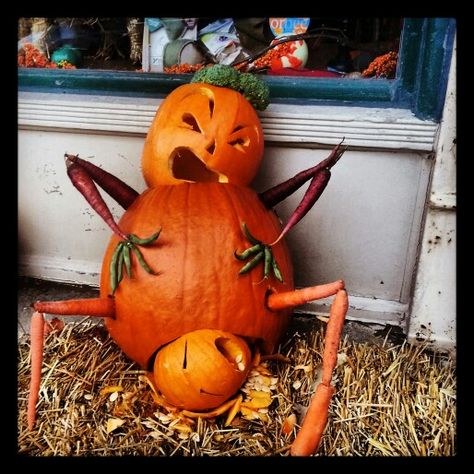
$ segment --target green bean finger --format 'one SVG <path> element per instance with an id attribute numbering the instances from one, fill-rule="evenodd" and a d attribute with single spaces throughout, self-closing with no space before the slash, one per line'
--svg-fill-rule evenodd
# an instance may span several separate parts
<path id="1" fill-rule="evenodd" d="M 123 258 L 127 274 L 130 279 L 131 277 L 131 266 L 130 251 L 130 247 L 127 245 L 125 245 L 123 249 Z"/>
<path id="2" fill-rule="evenodd" d="M 270 268 L 272 264 L 273 257 L 270 249 L 267 245 L 264 248 L 264 258 L 265 256 L 264 263 L 264 278 L 269 278 Z"/>
<path id="3" fill-rule="evenodd" d="M 133 234 L 129 234 L 128 236 L 131 241 L 136 244 L 139 245 L 145 246 L 150 244 L 156 240 L 159 236 L 161 231 L 161 229 L 155 233 L 151 236 L 147 238 L 140 238 Z"/>
<path id="4" fill-rule="evenodd" d="M 117 287 L 120 282 L 121 282 L 123 275 L 124 252 L 125 246 L 121 246 L 123 247 L 119 253 L 117 260 Z"/>
<path id="5" fill-rule="evenodd" d="M 243 267 L 241 269 L 238 274 L 244 274 L 246 273 L 255 267 L 264 257 L 264 251 L 260 251 L 254 258 Z"/>
<path id="6" fill-rule="evenodd" d="M 272 256 L 271 260 L 272 268 L 274 276 L 281 282 L 283 283 L 283 279 L 282 275 L 275 258 L 274 257 L 272 252 L 271 258 Z"/>
<path id="7" fill-rule="evenodd" d="M 259 244 L 263 243 L 251 235 L 245 222 L 244 224 L 243 222 L 242 226 L 244 234 L 248 241 L 254 245 Z"/>
<path id="8" fill-rule="evenodd" d="M 237 253 L 237 251 L 234 251 L 234 256 L 238 259 L 243 261 L 244 260 L 257 253 L 261 250 L 262 250 L 262 246 L 261 244 L 257 244 L 247 249 L 240 254 Z"/>
<path id="9" fill-rule="evenodd" d="M 148 265 L 144 259 L 140 251 L 137 247 L 133 246 L 132 245 L 131 249 L 135 254 L 140 264 L 147 272 L 151 274 L 155 274 L 155 273 Z"/>
<path id="10" fill-rule="evenodd" d="M 115 291 L 118 283 L 117 282 L 117 261 L 122 248 L 124 244 L 122 240 L 121 242 L 119 242 L 113 254 L 110 265 L 110 283 L 112 291 L 113 295 Z"/>

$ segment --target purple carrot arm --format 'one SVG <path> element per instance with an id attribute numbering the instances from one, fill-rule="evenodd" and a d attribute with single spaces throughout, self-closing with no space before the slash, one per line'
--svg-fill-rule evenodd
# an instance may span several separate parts
<path id="1" fill-rule="evenodd" d="M 290 179 L 271 188 L 259 194 L 260 199 L 268 209 L 270 209 L 290 195 L 302 186 L 306 182 L 317 174 L 321 170 L 326 168 L 329 169 L 336 163 L 346 150 L 348 147 L 341 147 L 344 138 L 332 151 L 328 158 L 327 158 L 313 167 L 302 171 Z"/>
<path id="2" fill-rule="evenodd" d="M 65 157 L 84 168 L 92 179 L 120 205 L 126 210 L 135 200 L 139 195 L 139 193 L 115 176 L 91 163 L 76 156 L 75 155 L 65 154 Z"/>
<path id="3" fill-rule="evenodd" d="M 128 239 L 127 235 L 122 232 L 116 223 L 107 205 L 104 201 L 93 181 L 84 168 L 67 157 L 66 158 L 67 173 L 73 184 L 85 198 L 91 206 L 107 224 L 112 230 L 116 234 L 123 240 L 127 240 Z"/>
<path id="4" fill-rule="evenodd" d="M 279 242 L 293 226 L 301 220 L 312 207 L 324 190 L 329 181 L 331 174 L 328 168 L 323 168 L 315 174 L 303 198 L 298 206 L 293 213 L 276 241 L 269 245 L 272 246 Z"/>

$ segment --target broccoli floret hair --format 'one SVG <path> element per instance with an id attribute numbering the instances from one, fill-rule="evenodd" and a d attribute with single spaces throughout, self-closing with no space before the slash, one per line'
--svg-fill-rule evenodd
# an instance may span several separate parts
<path id="1" fill-rule="evenodd" d="M 217 86 L 226 87 L 238 90 L 240 75 L 236 69 L 227 65 L 216 64 L 210 67 L 206 67 L 196 72 L 190 82 L 202 82 Z"/>
<path id="2" fill-rule="evenodd" d="M 258 110 L 265 110 L 269 103 L 269 98 L 270 94 L 268 85 L 263 80 L 251 73 L 240 73 L 240 82 L 239 87 L 240 91 L 249 102 Z"/>
<path id="3" fill-rule="evenodd" d="M 194 83 L 198 82 L 207 83 L 212 85 L 230 88 L 242 93 L 255 109 L 259 110 L 263 110 L 269 105 L 269 89 L 267 84 L 261 79 L 254 74 L 250 73 L 241 73 L 232 66 L 217 64 L 212 66 L 201 69 L 195 73 L 191 81 Z"/>

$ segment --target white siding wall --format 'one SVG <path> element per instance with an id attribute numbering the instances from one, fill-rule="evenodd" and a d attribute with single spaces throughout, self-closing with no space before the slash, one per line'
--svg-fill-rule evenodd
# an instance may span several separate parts
<path id="1" fill-rule="evenodd" d="M 406 328 L 419 237 L 432 163 L 432 152 L 437 125 L 418 120 L 407 111 L 342 107 L 293 107 L 273 106 L 261 116 L 267 140 L 263 165 L 253 187 L 259 192 L 326 158 L 331 147 L 344 136 L 350 148 L 334 168 L 330 183 L 313 210 L 291 232 L 288 238 L 294 260 L 297 286 L 311 285 L 344 278 L 350 295 L 350 317 L 360 320 L 396 324 Z M 18 157 L 20 273 L 41 278 L 98 285 L 102 255 L 112 233 L 68 181 L 63 160 L 63 153 L 76 153 L 118 176 L 140 192 L 145 189 L 140 170 L 140 157 L 146 131 L 159 101 L 77 96 L 69 97 L 39 94 L 21 94 L 19 104 L 19 153 Z M 302 198 L 304 188 L 276 208 L 284 222 Z M 303 311 L 327 312 L 327 301 L 307 305 Z M 114 215 L 119 218 L 123 210 L 106 196 Z"/>

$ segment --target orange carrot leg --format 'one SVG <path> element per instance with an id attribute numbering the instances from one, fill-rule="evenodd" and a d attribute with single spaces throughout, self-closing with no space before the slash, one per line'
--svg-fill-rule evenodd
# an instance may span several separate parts
<path id="1" fill-rule="evenodd" d="M 36 420 L 36 404 L 39 398 L 39 391 L 41 379 L 41 371 L 43 350 L 44 332 L 44 325 L 45 323 L 43 313 L 36 312 L 32 315 L 30 332 L 31 346 L 31 376 L 27 411 L 28 429 L 32 431 Z"/>
<path id="2" fill-rule="evenodd" d="M 270 294 L 267 301 L 268 308 L 273 311 L 278 311 L 295 307 L 317 299 L 325 298 L 336 294 L 338 290 L 344 289 L 344 280 L 337 280 L 337 281 L 323 285 L 319 285 L 291 291 L 287 292 L 277 293 Z"/>
<path id="3" fill-rule="evenodd" d="M 332 374 L 337 362 L 337 354 L 345 318 L 348 308 L 348 301 L 347 292 L 343 289 L 339 289 L 331 307 L 329 319 L 326 331 L 322 370 L 322 381 L 318 386 L 312 399 L 301 428 L 294 441 L 291 448 L 291 454 L 295 456 L 308 456 L 316 452 L 319 446 L 327 421 L 329 405 L 335 388 L 331 386 Z"/>
<path id="4" fill-rule="evenodd" d="M 36 419 L 36 405 L 38 401 L 41 378 L 41 371 L 42 359 L 46 322 L 43 313 L 65 315 L 86 315 L 98 317 L 114 317 L 114 298 L 91 298 L 93 299 L 71 300 L 48 302 L 43 302 L 39 301 L 33 304 L 35 311 L 32 317 L 30 333 L 31 339 L 31 377 L 27 411 L 28 427 L 29 430 L 33 429 Z"/>
<path id="5" fill-rule="evenodd" d="M 98 317 L 114 317 L 115 313 L 114 300 L 113 298 L 108 297 L 106 298 L 97 298 L 70 300 L 46 302 L 39 301 L 34 303 L 33 307 L 36 311 L 49 314 L 68 315 L 84 315 Z"/>

